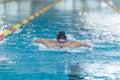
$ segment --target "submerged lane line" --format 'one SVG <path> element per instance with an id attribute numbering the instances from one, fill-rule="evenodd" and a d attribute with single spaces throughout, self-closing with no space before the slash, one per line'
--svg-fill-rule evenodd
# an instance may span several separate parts
<path id="1" fill-rule="evenodd" d="M 23 20 L 19 23 L 15 25 L 11 28 L 8 30 L 4 32 L 0 35 L 0 40 L 1 42 L 4 38 L 5 37 L 10 34 L 14 31 L 18 29 L 23 25 L 26 24 L 31 20 L 32 20 L 38 16 L 44 13 L 48 10 L 55 6 L 55 5 L 61 1 L 62 0 L 58 0 L 53 3 L 45 7 L 41 10 L 35 13 L 27 18 Z"/>
<path id="2" fill-rule="evenodd" d="M 110 2 L 109 4 L 107 0 L 101 0 L 104 2 L 109 6 L 115 11 L 120 14 L 120 9 L 119 9 L 115 6 L 110 4 Z"/>

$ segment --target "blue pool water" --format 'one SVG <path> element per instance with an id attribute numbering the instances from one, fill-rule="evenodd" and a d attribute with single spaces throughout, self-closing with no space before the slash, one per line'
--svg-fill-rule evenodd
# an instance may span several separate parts
<path id="1" fill-rule="evenodd" d="M 45 13 L 37 17 L 33 20 L 32 20 L 27 24 L 22 26 L 20 29 L 9 35 L 1 42 L 0 47 L 0 80 L 120 80 L 120 66 L 119 68 L 120 62 L 120 30 L 119 32 L 120 25 L 119 21 L 120 17 L 118 14 L 114 12 L 109 8 L 108 7 L 105 9 L 101 7 L 101 9 L 97 8 L 93 11 L 90 9 L 86 11 L 80 9 L 76 9 L 68 7 L 67 6 L 63 8 L 59 6 L 61 6 L 65 5 L 63 0 L 62 2 L 57 5 L 53 8 L 49 10 Z M 67 32 L 68 40 L 85 40 L 93 44 L 93 45 L 92 49 L 87 48 L 83 47 L 72 49 L 67 48 L 63 49 L 53 48 L 49 49 L 39 44 L 35 44 L 33 41 L 34 38 L 40 38 L 38 37 L 45 38 L 55 40 L 57 32 L 62 30 Z M 18 21 L 20 21 L 22 17 L 20 18 L 16 18 L 16 20 L 12 22 L 10 22 L 11 24 L 6 26 L 5 30 Z M 5 25 L 5 23 L 1 23 L 1 25 Z M 36 11 L 32 11 L 33 14 Z M 3 22 L 4 20 L 6 18 L 3 18 Z M 4 29 L 0 31 L 4 31 Z"/>

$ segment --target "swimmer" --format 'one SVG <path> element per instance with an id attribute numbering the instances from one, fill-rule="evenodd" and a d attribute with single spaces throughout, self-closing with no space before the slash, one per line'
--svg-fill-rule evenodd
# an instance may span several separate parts
<path id="1" fill-rule="evenodd" d="M 38 38 L 34 39 L 35 44 L 36 43 L 40 43 L 46 46 L 47 47 L 51 48 L 54 47 L 58 47 L 62 48 L 66 47 L 75 48 L 83 46 L 87 47 L 91 47 L 92 45 L 90 43 L 83 41 L 67 41 L 67 37 L 65 32 L 63 31 L 59 31 L 61 32 L 58 32 L 56 40 L 50 40 L 42 38 Z"/>

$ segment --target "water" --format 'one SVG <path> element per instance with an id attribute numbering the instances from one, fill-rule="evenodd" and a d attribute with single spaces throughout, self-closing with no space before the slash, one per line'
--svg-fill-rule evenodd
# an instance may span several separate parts
<path id="1" fill-rule="evenodd" d="M 9 35 L 1 42 L 0 47 L 0 80 L 54 80 L 120 80 L 120 67 L 119 69 L 120 61 L 119 63 L 120 57 L 120 30 L 119 32 L 120 25 L 119 21 L 120 17 L 117 13 L 113 12 L 110 8 L 104 9 L 105 8 L 98 9 L 98 8 L 93 11 L 92 10 L 88 11 L 84 11 L 77 8 L 77 10 L 69 7 L 63 8 L 59 6 L 64 5 L 64 1 L 60 3 L 60 4 L 34 19 L 27 24 L 22 26 L 20 29 Z M 93 45 L 92 49 L 82 47 L 74 49 L 64 48 L 65 49 L 51 48 L 49 49 L 44 46 L 39 44 L 35 44 L 33 41 L 34 38 L 40 37 L 55 40 L 57 32 L 61 30 L 62 30 L 66 31 L 68 38 L 68 40 L 84 40 L 89 42 L 93 44 Z M 1 28 L 0 32 L 2 32 L 11 26 L 7 24 L 6 28 Z M 1 25 L 5 26 L 5 18 L 3 18 L 3 23 L 0 23 Z M 17 22 L 14 21 L 9 23 L 12 25 Z M 17 21 L 21 20 L 21 17 L 20 19 Z"/>

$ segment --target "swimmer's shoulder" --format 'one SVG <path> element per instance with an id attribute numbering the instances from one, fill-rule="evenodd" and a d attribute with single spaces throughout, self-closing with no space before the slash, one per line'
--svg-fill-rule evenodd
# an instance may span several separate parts
<path id="1" fill-rule="evenodd" d="M 75 43 L 75 41 L 69 41 L 65 43 L 66 45 L 66 47 L 73 47 Z"/>
<path id="2" fill-rule="evenodd" d="M 80 41 L 68 41 L 70 42 L 66 42 L 66 46 L 68 47 L 75 48 L 81 46 L 82 46 L 82 42 Z"/>
<path id="3" fill-rule="evenodd" d="M 48 42 L 49 47 L 54 47 L 58 46 L 57 41 L 53 40 L 47 39 L 47 44 Z"/>
<path id="4" fill-rule="evenodd" d="M 81 42 L 78 41 L 70 41 L 65 43 L 68 45 L 77 44 Z"/>

